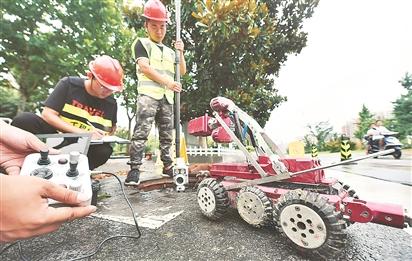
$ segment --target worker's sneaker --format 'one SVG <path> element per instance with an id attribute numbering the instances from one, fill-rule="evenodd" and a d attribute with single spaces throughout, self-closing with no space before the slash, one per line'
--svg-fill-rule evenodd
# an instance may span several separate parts
<path id="1" fill-rule="evenodd" d="M 171 165 L 168 167 L 163 168 L 163 171 L 162 176 L 164 177 L 168 177 L 172 178 L 173 176 L 173 165 Z"/>
<path id="2" fill-rule="evenodd" d="M 140 183 L 140 173 L 139 169 L 131 169 L 128 173 L 127 177 L 124 183 L 126 185 L 139 185 Z"/>

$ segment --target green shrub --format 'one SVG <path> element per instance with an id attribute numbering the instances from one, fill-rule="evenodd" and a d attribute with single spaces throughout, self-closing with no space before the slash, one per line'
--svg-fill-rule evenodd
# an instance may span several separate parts
<path id="1" fill-rule="evenodd" d="M 406 139 L 402 139 L 401 142 L 403 144 L 402 148 L 407 149 L 408 149 L 412 148 L 412 143 L 407 143 L 411 141 L 407 139 L 409 138 L 404 138 Z"/>
<path id="2" fill-rule="evenodd" d="M 341 148 L 341 139 L 332 139 L 334 140 L 329 140 L 329 141 L 325 143 L 325 149 L 326 151 L 335 152 L 340 152 Z M 358 149 L 358 146 L 356 142 L 350 140 L 349 143 L 352 151 Z"/>
<path id="3" fill-rule="evenodd" d="M 128 155 L 129 153 L 129 149 L 130 145 L 128 144 L 118 144 L 116 143 L 113 147 L 113 155 Z M 128 139 L 128 132 L 127 128 L 117 128 L 114 134 L 116 136 L 124 139 Z"/>
<path id="4" fill-rule="evenodd" d="M 144 152 L 147 153 L 155 153 L 156 150 L 159 146 L 159 141 L 157 137 L 153 135 L 149 135 Z"/>
<path id="5" fill-rule="evenodd" d="M 129 139 L 128 136 L 129 133 L 127 128 L 123 128 L 119 127 L 120 128 L 117 128 L 114 135 L 121 138 L 125 139 Z"/>

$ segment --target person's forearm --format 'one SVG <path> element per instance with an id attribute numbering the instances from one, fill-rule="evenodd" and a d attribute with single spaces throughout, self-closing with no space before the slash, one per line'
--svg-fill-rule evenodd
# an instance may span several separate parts
<path id="1" fill-rule="evenodd" d="M 57 115 L 45 113 L 44 114 L 43 112 L 42 117 L 47 123 L 55 128 L 60 131 L 66 133 L 83 133 L 87 132 L 86 130 L 78 128 L 64 121 Z"/>
<path id="2" fill-rule="evenodd" d="M 109 133 L 109 135 L 114 135 L 117 128 L 117 127 L 115 124 L 111 129 Z"/>
<path id="3" fill-rule="evenodd" d="M 166 86 L 170 81 L 170 80 L 162 75 L 149 65 L 143 65 L 145 66 L 140 66 L 140 69 L 143 74 L 145 74 L 145 76 L 163 86 Z"/>
<path id="4" fill-rule="evenodd" d="M 185 75 L 187 71 L 186 66 L 186 62 L 184 57 L 183 52 L 180 52 L 180 73 L 181 75 Z"/>

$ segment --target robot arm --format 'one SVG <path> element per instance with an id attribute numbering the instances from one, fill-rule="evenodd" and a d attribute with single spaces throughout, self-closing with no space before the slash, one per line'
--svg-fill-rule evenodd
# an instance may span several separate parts
<path id="1" fill-rule="evenodd" d="M 211 100 L 210 105 L 213 111 L 214 119 L 206 115 L 189 122 L 189 134 L 196 136 L 212 136 L 213 140 L 218 143 L 226 143 L 235 142 L 239 148 L 244 154 L 248 160 L 258 171 L 262 176 L 266 176 L 266 173 L 261 169 L 259 165 L 246 148 L 245 146 L 249 145 L 253 146 L 258 157 L 263 156 L 269 157 L 272 162 L 273 168 L 276 173 L 288 173 L 288 170 L 271 148 L 277 148 L 276 144 L 266 135 L 258 123 L 251 117 L 237 106 L 230 100 L 224 97 L 216 97 Z M 207 126 L 205 125 L 205 121 L 207 121 Z"/>

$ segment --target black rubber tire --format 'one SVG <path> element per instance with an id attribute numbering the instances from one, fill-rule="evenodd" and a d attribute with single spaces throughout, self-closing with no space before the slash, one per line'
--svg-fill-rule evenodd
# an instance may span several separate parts
<path id="1" fill-rule="evenodd" d="M 271 200 L 269 199 L 263 191 L 258 188 L 254 186 L 249 186 L 242 188 L 239 192 L 237 198 L 237 204 L 239 204 L 239 198 L 241 197 L 242 193 L 253 193 L 259 200 L 262 205 L 263 209 L 263 211 L 262 216 L 252 222 L 249 221 L 244 218 L 239 210 L 239 205 L 237 205 L 238 211 L 243 220 L 252 226 L 258 228 L 260 228 L 270 224 L 271 223 L 273 219 L 272 215 L 273 209 Z"/>
<path id="2" fill-rule="evenodd" d="M 397 150 L 399 149 L 395 150 L 396 151 L 392 153 L 394 154 L 392 154 L 395 159 L 400 159 L 402 155 L 402 154 L 401 150 Z"/>
<path id="3" fill-rule="evenodd" d="M 221 218 L 227 210 L 229 206 L 229 198 L 226 190 L 216 179 L 212 178 L 205 178 L 199 185 L 197 191 L 197 197 L 199 206 L 201 211 L 203 215 L 212 220 L 217 220 Z M 205 208 L 206 203 L 211 206 L 211 209 L 207 210 Z"/>
<path id="4" fill-rule="evenodd" d="M 274 207 L 273 216 L 275 225 L 279 232 L 288 239 L 292 246 L 298 250 L 302 254 L 312 256 L 326 260 L 331 259 L 345 247 L 346 243 L 346 235 L 343 230 L 345 227 L 345 223 L 340 212 L 336 212 L 334 205 L 328 202 L 327 198 L 323 197 L 318 193 L 301 190 L 293 190 L 282 195 L 278 202 Z M 280 219 L 283 210 L 290 205 L 304 206 L 314 211 L 322 220 L 326 228 L 326 236 L 324 242 L 318 247 L 310 248 L 306 248 L 295 243 L 287 235 L 283 229 Z"/>

